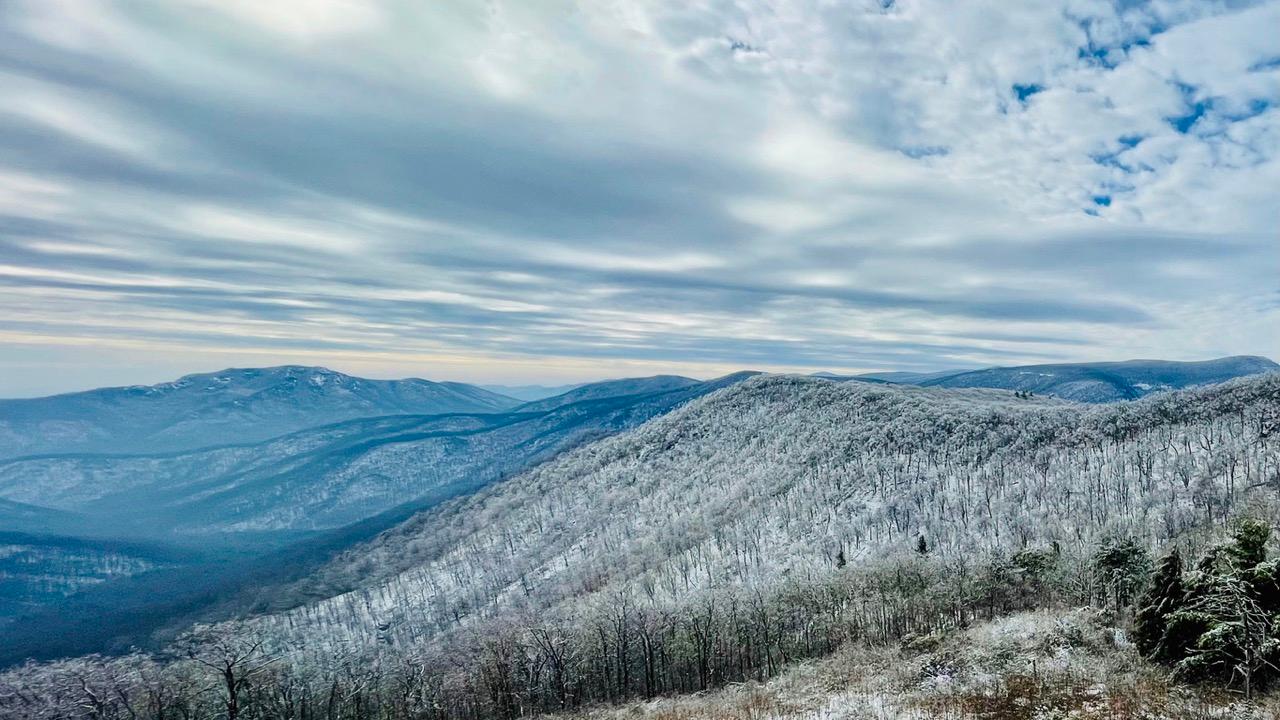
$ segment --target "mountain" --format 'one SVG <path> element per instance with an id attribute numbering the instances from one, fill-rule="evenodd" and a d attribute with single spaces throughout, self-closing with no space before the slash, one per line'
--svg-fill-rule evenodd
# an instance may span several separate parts
<path id="1" fill-rule="evenodd" d="M 929 381 L 936 380 L 972 371 L 969 370 L 946 370 L 933 372 L 918 372 L 898 371 L 857 374 L 854 378 L 866 380 L 877 380 L 896 383 L 909 384 L 923 384 Z"/>
<path id="2" fill-rule="evenodd" d="M 1254 356 L 1235 356 L 1200 362 L 1179 362 L 1152 360 L 1135 360 L 1124 362 L 1037 365 L 986 369 L 915 380 L 897 380 L 927 386 L 957 388 L 984 387 L 1029 392 L 1083 402 L 1098 403 L 1135 399 L 1154 392 L 1222 382 L 1237 377 L 1278 371 L 1280 366 L 1268 359 Z"/>
<path id="3" fill-rule="evenodd" d="M 301 429 L 358 418 L 405 414 L 472 413 L 500 412 L 514 407 L 519 401 L 471 385 L 420 380 L 368 380 L 317 367 L 281 366 L 189 375 L 160 385 L 107 388 L 42 398 L 0 400 L 0 457 L 60 453 L 145 453 L 180 451 L 217 444 L 255 442 Z"/>
<path id="4" fill-rule="evenodd" d="M 526 402 L 538 400 L 562 394 L 580 387 L 586 383 L 577 383 L 556 386 L 538 385 L 479 385 L 485 390 Z"/>
<path id="5" fill-rule="evenodd" d="M 1266 374 L 1119 403 L 1092 405 L 990 389 L 950 389 L 770 375 L 729 383 L 623 432 L 577 446 L 477 491 L 436 504 L 292 576 L 253 574 L 238 586 L 236 618 L 196 627 L 156 659 L 138 656 L 25 666 L 0 680 L 25 691 L 9 702 L 76 703 L 62 688 L 116 688 L 113 697 L 145 698 L 162 691 L 182 706 L 217 710 L 205 667 L 223 657 L 250 658 L 243 668 L 272 664 L 238 699 L 259 710 L 297 702 L 309 715 L 465 718 L 532 715 L 648 700 L 625 711 L 647 712 L 682 694 L 695 701 L 719 687 L 730 693 L 773 678 L 808 684 L 810 663 L 868 657 L 877 677 L 887 663 L 921 663 L 892 684 L 866 688 L 893 692 L 879 708 L 974 688 L 953 707 L 1022 716 L 1048 695 L 1037 678 L 1119 678 L 1074 664 L 1114 657 L 1117 669 L 1139 663 L 1121 634 L 1079 616 L 1013 615 L 1038 608 L 1098 607 L 1098 617 L 1125 619 L 1154 552 L 1176 544 L 1191 562 L 1232 532 L 1243 509 L 1274 519 L 1280 449 L 1280 374 Z M 127 648 L 117 617 L 89 602 L 54 617 L 27 617 L 0 640 L 9 660 L 60 654 L 97 632 Z M 1051 697 L 1054 707 L 1108 693 L 1076 684 Z M 835 696 L 828 715 L 840 715 L 858 699 Z M 952 705 L 914 705 L 919 717 L 937 716 Z M 554 411 L 574 413 L 591 404 L 580 401 Z M 1160 678 L 1169 670 L 1141 664 Z"/>
<path id="6" fill-rule="evenodd" d="M 848 637 L 897 637 L 1049 597 L 1087 605 L 1094 592 L 1072 578 L 1088 578 L 1098 544 L 1129 535 L 1145 548 L 1180 539 L 1196 549 L 1240 507 L 1275 495 L 1280 375 L 1271 374 L 1119 404 L 1092 406 L 986 389 L 953 390 L 768 376 L 733 385 L 624 433 L 579 448 L 511 479 L 419 515 L 346 553 L 288 589 L 271 588 L 270 601 L 298 607 L 249 619 L 236 631 L 300 650 L 304 667 L 340 651 L 419 653 L 417 664 L 463 677 L 440 703 L 466 703 L 497 657 L 526 657 L 559 663 L 583 705 L 628 695 L 695 691 L 768 673 L 775 663 L 830 652 Z M 594 673 L 599 644 L 627 659 L 631 681 L 621 686 Z M 1031 561 L 1045 564 L 1062 585 L 1012 585 Z M 560 691 L 543 678 L 524 691 L 555 706 Z M 662 658 L 646 656 L 644 647 L 665 647 Z"/>
<path id="7" fill-rule="evenodd" d="M 743 377 L 730 376 L 709 382 L 647 379 L 609 382 L 607 388 L 589 388 L 557 403 L 530 403 L 504 413 L 387 416 L 353 420 L 295 432 L 263 442 L 227 445 L 186 452 L 127 455 L 81 453 L 0 460 L 0 499 L 34 510 L 74 515 L 82 530 L 126 536 L 205 535 L 212 533 L 263 533 L 325 530 L 349 524 L 428 495 L 450 497 L 484 485 L 578 443 L 630 427 Z"/>
<path id="8" fill-rule="evenodd" d="M 650 377 L 632 378 L 604 381 L 583 385 L 562 394 L 522 404 L 517 408 L 521 411 L 543 411 L 569 404 L 589 400 L 670 391 L 699 385 L 701 381 L 681 376 L 660 375 Z M 746 376 L 743 372 L 735 376 Z"/>
<path id="9" fill-rule="evenodd" d="M 580 400 L 541 410 L 481 414 L 409 415 L 361 419 L 305 430 L 262 442 L 217 447 L 188 452 L 130 455 L 84 454 L 18 458 L 0 462 L 0 522 L 12 515 L 16 528 L 35 533 L 104 538 L 139 538 L 221 550 L 230 560 L 216 569 L 195 565 L 168 574 L 155 592 L 139 592 L 145 577 L 119 591 L 143 603 L 194 602 L 174 586 L 226 598 L 235 584 L 258 568 L 271 567 L 273 572 L 299 572 L 312 560 L 385 529 L 415 512 L 476 491 L 569 449 L 635 426 L 701 396 L 745 379 L 745 373 L 693 384 L 666 382 L 614 383 L 614 387 L 650 391 Z M 95 618 L 95 630 L 107 626 L 104 608 L 125 602 L 109 586 L 91 594 L 83 608 Z M 90 630 L 61 633 L 71 643 L 96 639 Z M 153 607 L 146 622 L 162 622 L 166 611 Z M 55 605 L 51 618 L 69 614 L 63 605 Z M 49 645 L 45 630 L 39 630 L 35 643 Z M 20 631 L 43 626 L 28 621 Z M 51 550 L 31 557 L 58 557 Z M 19 586 L 10 595 L 30 592 Z"/>

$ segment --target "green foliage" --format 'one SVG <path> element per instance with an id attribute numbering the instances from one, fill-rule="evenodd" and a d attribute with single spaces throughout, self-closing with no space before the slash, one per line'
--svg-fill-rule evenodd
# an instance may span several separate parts
<path id="1" fill-rule="evenodd" d="M 1094 571 L 1102 598 L 1112 601 L 1114 610 L 1118 613 L 1131 603 L 1148 566 L 1148 553 L 1133 537 L 1110 538 L 1101 544 L 1094 556 Z"/>
<path id="2" fill-rule="evenodd" d="M 1280 558 L 1262 561 L 1244 573 L 1244 577 L 1252 588 L 1254 596 L 1264 612 L 1271 616 L 1280 615 Z"/>
<path id="3" fill-rule="evenodd" d="M 1240 570 L 1250 570 L 1266 559 L 1266 545 L 1271 535 L 1271 529 L 1270 525 L 1262 521 L 1250 518 L 1244 518 L 1238 523 L 1233 536 L 1233 541 L 1227 551 L 1233 564 Z"/>
<path id="4" fill-rule="evenodd" d="M 1212 627 L 1213 618 L 1195 609 L 1179 609 L 1165 618 L 1165 631 L 1154 653 L 1155 657 L 1161 661 L 1170 664 L 1175 664 L 1188 657 L 1202 635 Z"/>
<path id="5" fill-rule="evenodd" d="M 1158 652 L 1167 627 L 1167 618 L 1182 608 L 1185 592 L 1182 580 L 1182 562 L 1179 550 L 1175 546 L 1160 561 L 1150 580 L 1146 591 L 1139 602 L 1134 624 L 1134 641 L 1138 649 L 1144 656 L 1155 659 L 1163 659 Z"/>
<path id="6" fill-rule="evenodd" d="M 1028 549 L 1017 551 L 1012 558 L 1012 564 L 1028 578 L 1043 578 L 1054 565 L 1057 559 L 1057 554 L 1051 549 Z"/>
<path id="7" fill-rule="evenodd" d="M 1181 600 L 1177 600 L 1175 592 L 1182 583 L 1173 554 L 1161 560 L 1135 621 L 1135 640 L 1144 654 L 1174 665 L 1176 678 L 1193 682 L 1214 681 L 1251 694 L 1275 676 L 1280 655 L 1277 611 L 1280 607 L 1280 563 L 1265 559 L 1272 528 L 1264 522 L 1245 518 L 1237 526 L 1229 544 L 1210 548 L 1187 579 Z M 1164 626 L 1159 643 L 1151 650 L 1151 639 L 1162 621 Z"/>
<path id="8" fill-rule="evenodd" d="M 1273 668 L 1269 659 L 1276 656 L 1280 643 L 1272 632 L 1273 619 L 1266 616 L 1252 597 L 1249 585 L 1240 577 L 1229 574 L 1216 577 L 1208 592 L 1192 599 L 1192 605 L 1184 611 L 1206 627 L 1186 654 L 1175 666 L 1175 676 L 1188 681 L 1213 681 L 1242 688 L 1248 693 L 1267 681 Z"/>

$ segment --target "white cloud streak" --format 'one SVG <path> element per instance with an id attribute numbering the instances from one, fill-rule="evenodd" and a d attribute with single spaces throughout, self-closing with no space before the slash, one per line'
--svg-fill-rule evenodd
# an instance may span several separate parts
<path id="1" fill-rule="evenodd" d="M 641 369 L 918 369 L 1045 360 L 1280 352 L 1280 204 L 1280 3 L 1067 0 L 1019 5 L 908 0 L 835 4 L 814 0 L 572 3 L 243 2 L 126 3 L 9 2 L 0 18 L 0 180 L 0 331 L 25 340 L 0 354 L 0 367 L 31 367 L 31 351 L 42 343 L 69 386 L 93 384 L 92 357 L 84 358 L 83 383 L 65 369 L 85 341 L 124 354 L 163 343 L 185 362 L 216 355 L 287 360 L 311 357 L 415 375 L 550 380 L 593 366 L 596 377 Z M 0 395 L 58 384 L 26 369 Z"/>

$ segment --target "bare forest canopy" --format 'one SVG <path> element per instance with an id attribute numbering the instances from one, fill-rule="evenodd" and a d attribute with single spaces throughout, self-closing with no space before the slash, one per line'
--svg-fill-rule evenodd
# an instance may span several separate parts
<path id="1" fill-rule="evenodd" d="M 1126 626 L 1156 598 L 1147 590 L 1155 560 L 1173 547 L 1189 558 L 1218 557 L 1195 570 L 1214 591 L 1160 619 L 1214 608 L 1243 573 L 1266 570 L 1268 535 L 1250 551 L 1248 526 L 1268 530 L 1280 517 L 1280 376 L 1274 373 L 1112 405 L 1086 406 L 1021 393 L 921 388 L 766 375 L 730 386 L 623 433 L 579 447 L 502 483 L 443 504 L 348 550 L 299 581 L 262 590 L 276 608 L 243 619 L 198 627 L 158 654 L 27 666 L 7 674 L 6 712 L 47 718 L 88 691 L 122 697 L 158 708 L 211 708 L 241 717 L 427 717 L 454 718 L 508 717 L 704 689 L 777 675 L 800 659 L 823 656 L 851 643 L 885 643 L 954 629 L 1023 609 L 1094 604 Z M 1232 621 L 1218 617 L 1191 637 L 1185 657 L 1209 657 L 1199 643 Z M 1235 671 L 1205 674 L 1240 688 Z M 1255 648 L 1251 635 L 1231 648 Z M 1250 598 L 1260 584 L 1236 588 Z"/>

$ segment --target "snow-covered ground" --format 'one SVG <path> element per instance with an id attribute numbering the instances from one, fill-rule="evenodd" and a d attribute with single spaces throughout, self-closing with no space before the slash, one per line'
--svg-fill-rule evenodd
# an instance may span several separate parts
<path id="1" fill-rule="evenodd" d="M 1280 697 L 1265 696 L 1249 702 L 1236 695 L 1169 684 L 1163 669 L 1141 659 L 1119 630 L 1094 609 L 1025 612 L 951 634 L 916 637 L 896 646 L 848 646 L 825 660 L 801 664 L 768 682 L 739 684 L 711 692 L 663 698 L 589 710 L 566 716 L 570 720 L 972 720 L 983 718 L 1025 718 L 1029 720 L 1087 720 L 1215 718 L 1247 719 L 1280 717 Z"/>

